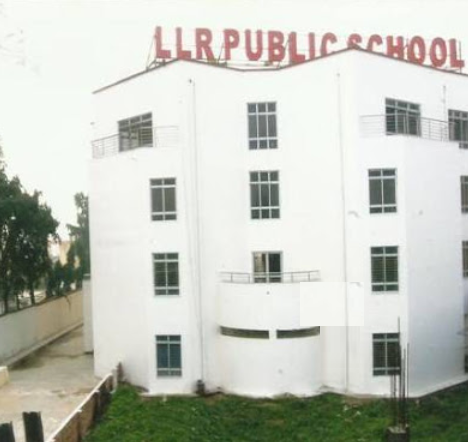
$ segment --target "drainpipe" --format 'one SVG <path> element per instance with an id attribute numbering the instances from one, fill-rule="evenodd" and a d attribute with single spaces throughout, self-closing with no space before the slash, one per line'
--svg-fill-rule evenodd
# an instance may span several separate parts
<path id="1" fill-rule="evenodd" d="M 194 203 L 194 216 L 195 232 L 194 239 L 195 275 L 195 282 L 198 317 L 198 334 L 200 350 L 200 379 L 204 384 L 205 380 L 205 354 L 204 343 L 203 320 L 202 286 L 201 277 L 201 225 L 199 210 L 199 182 L 198 159 L 197 113 L 196 88 L 195 81 L 189 78 L 189 83 L 191 87 L 191 118 L 192 128 L 191 132 L 193 151 L 193 157 L 189 158 L 189 164 L 191 163 L 192 182 L 193 186 L 192 194 Z"/>
<path id="2" fill-rule="evenodd" d="M 350 348 L 348 308 L 348 268 L 347 245 L 347 232 L 346 217 L 347 213 L 345 187 L 345 177 L 344 150 L 342 120 L 343 120 L 342 113 L 341 77 L 339 71 L 337 74 L 337 100 L 338 122 L 338 140 L 340 156 L 341 187 L 342 221 L 343 253 L 343 260 L 342 264 L 343 270 L 344 287 L 345 331 L 345 391 L 349 392 L 349 383 Z"/>

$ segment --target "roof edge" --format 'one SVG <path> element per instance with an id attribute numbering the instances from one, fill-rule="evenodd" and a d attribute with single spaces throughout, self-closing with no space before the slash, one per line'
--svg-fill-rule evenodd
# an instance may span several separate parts
<path id="1" fill-rule="evenodd" d="M 231 66 L 226 63 L 211 63 L 206 61 L 191 59 L 175 59 L 161 62 L 160 64 L 123 78 L 117 81 L 97 89 L 91 93 L 96 94 L 158 69 L 161 69 L 178 62 L 183 62 L 196 64 L 214 68 L 223 69 L 244 73 L 255 72 L 273 72 L 293 68 L 333 57 L 344 53 L 356 51 L 398 62 L 402 62 L 414 66 L 427 69 L 441 73 L 468 77 L 468 74 L 459 72 L 436 68 L 432 66 L 417 63 L 404 59 L 389 56 L 385 54 L 372 51 L 357 47 L 345 48 L 320 57 L 304 61 L 304 62 L 275 67 L 242 68 Z"/>

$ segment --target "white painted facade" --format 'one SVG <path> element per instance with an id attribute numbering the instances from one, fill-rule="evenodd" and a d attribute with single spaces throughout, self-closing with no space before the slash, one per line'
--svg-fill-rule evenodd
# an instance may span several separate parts
<path id="1" fill-rule="evenodd" d="M 90 195 L 95 371 L 100 377 L 121 362 L 129 380 L 153 393 L 193 393 L 197 380 L 203 379 L 208 389 L 255 396 L 270 396 L 281 394 L 312 395 L 328 389 L 355 394 L 389 394 L 389 376 L 373 376 L 372 333 L 400 333 L 402 346 L 409 347 L 410 395 L 417 396 L 466 379 L 464 371 L 464 316 L 468 311 L 468 280 L 462 274 L 462 240 L 468 240 L 468 214 L 461 213 L 460 176 L 468 174 L 468 149 L 460 149 L 457 142 L 385 133 L 385 98 L 392 98 L 420 104 L 422 117 L 447 122 L 448 109 L 468 111 L 468 77 L 427 68 L 359 51 L 349 51 L 281 70 L 241 71 L 184 61 L 170 63 L 96 92 L 95 139 L 118 133 L 118 121 L 151 111 L 153 126 L 166 128 L 159 147 L 141 148 L 92 159 Z M 282 251 L 282 272 L 319 271 L 319 281 L 260 284 L 223 282 L 222 272 L 253 272 L 252 253 L 256 251 Z M 249 171 L 280 171 L 280 219 L 252 220 L 250 214 Z M 278 149 L 248 150 L 247 103 L 275 102 L 277 106 Z M 399 246 L 399 292 L 371 292 L 371 246 Z M 397 213 L 370 214 L 368 169 L 397 169 Z M 150 179 L 176 177 L 177 220 L 151 221 Z M 152 253 L 179 253 L 180 295 L 155 295 Z M 182 344 L 182 377 L 157 377 L 155 335 L 180 335 Z M 251 339 L 220 335 L 220 327 L 269 331 L 269 339 Z M 276 331 L 321 326 L 320 335 L 277 340 Z M 364 116 L 382 115 L 381 130 L 370 130 Z"/>

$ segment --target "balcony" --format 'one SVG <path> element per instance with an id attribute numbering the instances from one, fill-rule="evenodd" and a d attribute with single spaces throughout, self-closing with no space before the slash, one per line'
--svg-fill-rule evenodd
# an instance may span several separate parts
<path id="1" fill-rule="evenodd" d="M 170 148 L 177 147 L 179 143 L 179 130 L 178 126 L 158 126 L 150 128 L 140 128 L 135 130 L 118 133 L 92 141 L 92 155 L 94 159 L 102 158 L 116 155 L 120 153 L 142 148 L 159 148 L 168 147 Z"/>
<path id="2" fill-rule="evenodd" d="M 360 117 L 361 132 L 364 137 L 370 137 L 386 135 L 391 136 L 399 135 L 419 137 L 420 138 L 438 141 L 455 141 L 453 136 L 454 128 L 454 124 L 447 121 L 425 118 L 416 115 L 406 114 L 393 114 L 389 115 L 368 115 Z"/>
<path id="3" fill-rule="evenodd" d="M 311 271 L 302 271 L 278 273 L 273 272 L 265 273 L 224 272 L 221 273 L 221 281 L 227 283 L 243 284 L 262 283 L 292 283 L 311 282 L 320 281 L 320 272 L 316 269 Z"/>

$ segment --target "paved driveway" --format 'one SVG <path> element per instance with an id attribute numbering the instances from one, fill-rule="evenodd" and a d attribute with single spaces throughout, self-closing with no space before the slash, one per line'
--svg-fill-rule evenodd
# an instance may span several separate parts
<path id="1" fill-rule="evenodd" d="M 93 373 L 93 357 L 83 353 L 83 331 L 80 327 L 40 350 L 10 370 L 10 383 L 0 389 L 0 423 L 13 421 L 15 429 L 16 442 L 24 442 L 22 419 L 22 411 L 41 411 L 46 440 L 60 424 L 82 401 L 98 382 Z"/>

